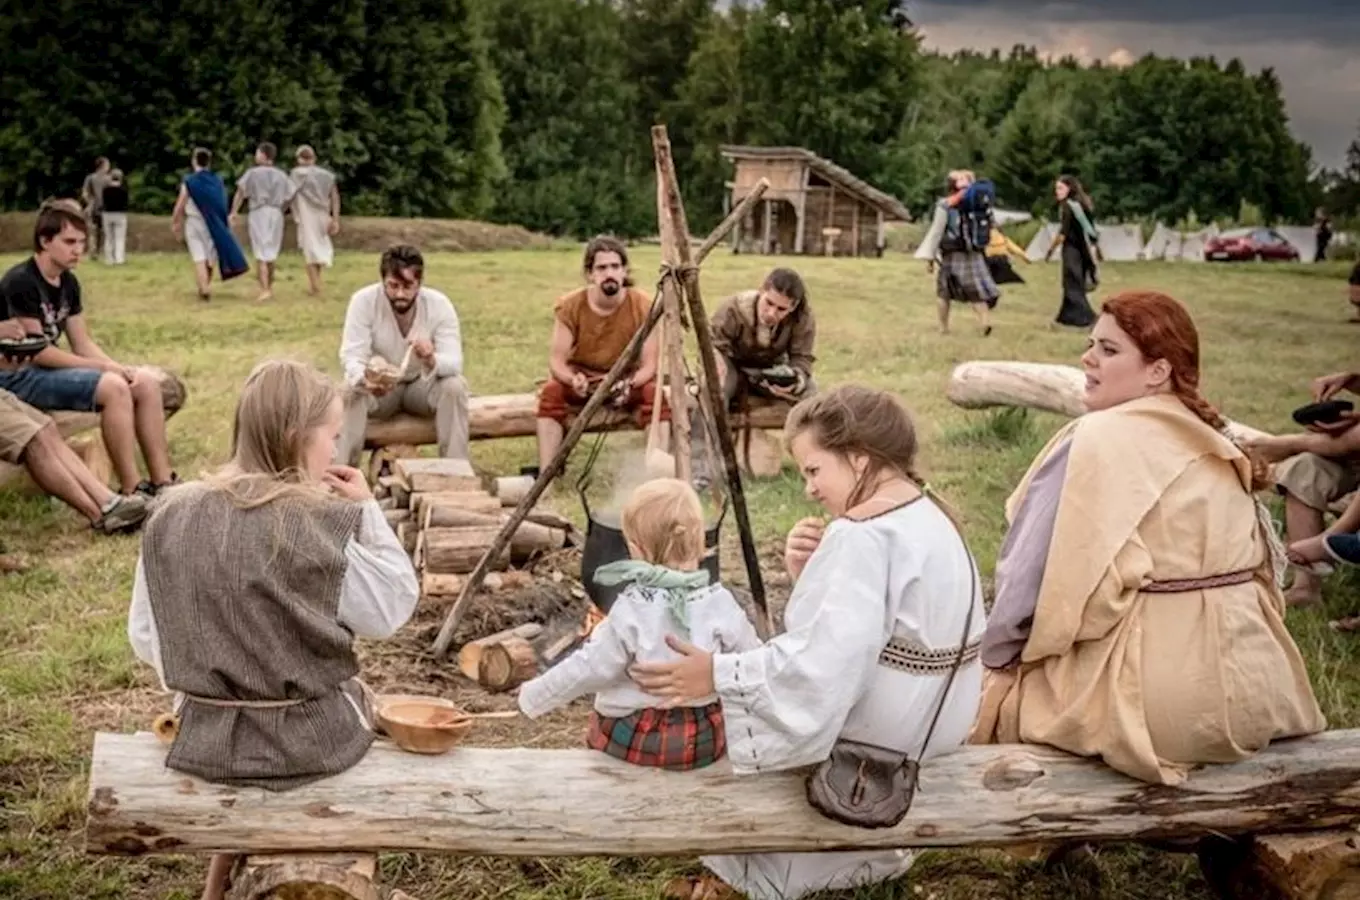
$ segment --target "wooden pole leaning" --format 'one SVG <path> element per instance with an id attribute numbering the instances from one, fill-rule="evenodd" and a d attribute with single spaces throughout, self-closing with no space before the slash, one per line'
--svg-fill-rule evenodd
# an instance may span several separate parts
<path id="1" fill-rule="evenodd" d="M 613 386 L 624 373 L 632 368 L 640 357 L 643 346 L 660 320 L 664 310 L 662 294 L 659 290 L 655 296 L 646 321 L 634 335 L 624 352 L 607 373 L 569 429 L 552 461 L 539 474 L 533 485 L 503 525 L 500 532 L 464 583 L 462 591 L 450 609 L 433 645 L 434 656 L 441 659 L 449 650 L 456 628 L 470 599 L 483 582 L 492 564 L 510 543 L 516 531 L 552 481 L 564 468 L 570 454 L 587 428 L 591 419 L 608 397 Z M 695 255 L 694 266 L 699 265 L 759 200 L 769 186 L 768 180 L 761 179 L 746 198 L 729 214 L 705 240 Z"/>
<path id="2" fill-rule="evenodd" d="M 699 285 L 698 258 L 691 264 L 687 224 L 665 126 L 654 126 L 652 130 L 653 146 L 657 161 L 659 189 L 664 194 L 674 230 L 682 280 L 698 345 L 703 376 L 700 380 L 708 395 L 707 412 L 711 414 L 726 471 L 728 487 L 739 532 L 743 556 L 753 601 L 762 616 L 763 639 L 774 635 L 773 621 L 768 607 L 756 548 L 730 428 L 706 312 L 704 308 Z M 756 195 L 752 194 L 745 199 L 739 209 Z"/>

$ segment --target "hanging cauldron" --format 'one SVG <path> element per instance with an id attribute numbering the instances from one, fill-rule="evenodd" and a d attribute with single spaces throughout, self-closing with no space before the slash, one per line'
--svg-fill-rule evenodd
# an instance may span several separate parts
<path id="1" fill-rule="evenodd" d="M 596 584 L 593 577 L 596 570 L 606 564 L 630 558 L 618 514 L 597 516 L 592 510 L 585 492 L 600 444 L 597 440 L 583 473 L 577 482 L 577 489 L 587 520 L 587 532 L 582 554 L 581 581 L 590 600 L 605 614 L 626 585 L 605 586 Z M 720 529 L 728 507 L 728 499 L 724 495 L 722 508 L 716 520 L 705 529 L 705 553 L 700 566 L 709 572 L 712 583 L 719 582 L 719 545 Z"/>

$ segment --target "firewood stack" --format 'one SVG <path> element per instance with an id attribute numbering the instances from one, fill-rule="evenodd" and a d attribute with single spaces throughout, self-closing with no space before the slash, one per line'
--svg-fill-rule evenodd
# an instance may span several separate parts
<path id="1" fill-rule="evenodd" d="M 452 602 L 462 591 L 464 577 L 473 570 L 490 547 L 512 508 L 525 495 L 522 478 L 496 478 L 490 491 L 467 460 L 410 457 L 391 460 L 391 473 L 378 477 L 374 492 L 401 544 L 410 552 L 422 581 L 422 603 L 445 605 Z M 569 520 L 548 512 L 534 511 L 518 528 L 507 551 L 493 563 L 493 570 L 483 587 L 490 592 L 529 585 L 532 577 L 526 572 L 512 570 L 512 566 L 525 564 L 538 555 L 564 548 L 572 526 Z"/>

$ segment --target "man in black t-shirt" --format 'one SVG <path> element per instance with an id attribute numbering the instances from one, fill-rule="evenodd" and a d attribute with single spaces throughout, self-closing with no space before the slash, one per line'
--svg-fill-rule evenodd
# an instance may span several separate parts
<path id="1" fill-rule="evenodd" d="M 15 318 L 28 334 L 44 334 L 50 343 L 24 366 L 0 364 L 0 388 L 39 410 L 99 411 L 105 443 L 125 493 L 139 492 L 151 497 L 176 480 L 170 462 L 160 381 L 144 370 L 119 363 L 107 355 L 91 337 L 83 315 L 80 286 L 73 272 L 84 250 L 86 222 L 74 201 L 54 201 L 39 211 L 34 238 L 35 256 L 11 268 L 0 280 L 0 319 Z M 135 457 L 139 443 L 146 462 L 149 478 L 141 481 Z M 65 334 L 70 351 L 58 346 Z"/>

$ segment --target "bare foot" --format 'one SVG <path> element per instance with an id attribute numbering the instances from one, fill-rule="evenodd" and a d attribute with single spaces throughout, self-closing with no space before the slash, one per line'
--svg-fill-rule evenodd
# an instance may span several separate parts
<path id="1" fill-rule="evenodd" d="M 1305 607 L 1320 604 L 1322 599 L 1320 584 L 1306 584 L 1302 585 L 1296 584 L 1283 593 L 1287 607 Z"/>
<path id="2" fill-rule="evenodd" d="M 273 299 L 273 295 L 271 290 L 266 290 L 259 294 L 256 299 L 256 302 L 261 303 L 266 302 Z"/>

